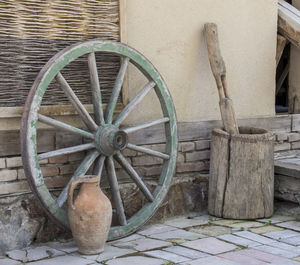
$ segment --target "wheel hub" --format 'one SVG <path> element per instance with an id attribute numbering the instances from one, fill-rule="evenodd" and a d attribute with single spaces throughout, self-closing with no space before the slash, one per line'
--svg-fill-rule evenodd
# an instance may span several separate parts
<path id="1" fill-rule="evenodd" d="M 127 134 L 123 131 L 112 125 L 103 125 L 105 126 L 100 126 L 97 131 L 96 134 L 95 140 L 96 148 L 100 153 L 106 156 L 110 156 L 117 152 L 118 151 L 122 150 L 127 147 L 128 142 L 128 138 Z"/>

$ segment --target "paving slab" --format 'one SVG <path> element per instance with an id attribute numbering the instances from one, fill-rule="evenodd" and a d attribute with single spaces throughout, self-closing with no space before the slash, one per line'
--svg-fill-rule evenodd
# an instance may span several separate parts
<path id="1" fill-rule="evenodd" d="M 241 254 L 239 251 L 234 251 L 236 252 L 230 252 L 222 254 L 219 254 L 218 257 L 219 257 L 233 261 L 239 263 L 237 264 L 250 265 L 266 265 L 271 264 L 260 260 L 259 260 L 254 257 L 249 256 Z"/>
<path id="2" fill-rule="evenodd" d="M 192 241 L 184 242 L 186 243 L 181 244 L 182 246 L 198 250 L 206 253 L 213 254 L 218 254 L 234 250 L 238 247 L 237 246 L 229 243 L 224 242 L 218 239 L 211 237 L 207 238 L 205 238 Z"/>
<path id="3" fill-rule="evenodd" d="M 297 231 L 300 231 L 300 222 L 296 221 L 287 221 L 289 222 L 285 222 L 277 224 L 278 226 L 286 228 Z"/>
<path id="4" fill-rule="evenodd" d="M 233 224 L 243 222 L 243 220 L 229 219 L 222 219 L 218 220 L 212 221 L 210 223 L 212 224 L 224 226 L 229 226 Z"/>
<path id="5" fill-rule="evenodd" d="M 149 235 L 149 237 L 162 240 L 172 241 L 180 239 L 181 240 L 193 240 L 201 238 L 202 238 L 206 237 L 202 235 L 201 234 L 188 231 L 181 229 L 176 229 L 174 230 L 162 233 L 151 235 Z"/>
<path id="6" fill-rule="evenodd" d="M 169 242 L 158 240 L 157 239 L 143 238 L 144 239 L 133 240 L 135 241 L 123 242 L 112 245 L 116 247 L 125 248 L 134 249 L 138 251 L 145 251 L 154 249 L 159 248 L 171 246 L 172 244 Z"/>
<path id="7" fill-rule="evenodd" d="M 259 222 L 251 221 L 249 222 L 243 222 L 233 223 L 229 225 L 229 226 L 233 228 L 240 229 L 240 230 L 252 228 L 259 227 L 263 226 L 263 224 Z"/>
<path id="8" fill-rule="evenodd" d="M 3 258 L 0 259 L 0 264 L 3 265 L 20 265 L 23 264 L 19 261 L 14 260 L 6 258 L 1 259 Z"/>
<path id="9" fill-rule="evenodd" d="M 136 251 L 132 249 L 120 248 L 112 246 L 106 244 L 104 248 L 104 252 L 99 255 L 97 259 L 98 262 L 101 262 L 110 259 L 119 257 L 130 254 L 135 253 Z"/>
<path id="10" fill-rule="evenodd" d="M 279 248 L 285 250 L 286 250 L 295 254 L 297 254 L 297 255 L 293 257 L 296 257 L 300 255 L 300 248 L 295 246 L 292 246 L 292 245 L 281 242 L 278 242 L 268 245 L 276 248 Z"/>
<path id="11" fill-rule="evenodd" d="M 127 242 L 139 239 L 143 239 L 146 237 L 144 236 L 136 233 L 132 235 L 131 235 L 127 237 L 126 237 L 116 240 L 109 242 L 106 243 L 112 245 L 119 243 L 126 242 Z"/>
<path id="12" fill-rule="evenodd" d="M 261 245 L 261 243 L 244 238 L 230 234 L 226 234 L 228 235 L 221 235 L 216 237 L 220 239 L 221 239 L 230 243 L 234 243 L 233 244 L 245 247 L 252 247 Z"/>
<path id="13" fill-rule="evenodd" d="M 87 265 L 92 263 L 91 261 L 80 257 L 76 257 L 71 255 L 64 255 L 66 256 L 61 256 L 49 259 L 46 259 L 38 261 L 27 263 L 25 264 L 28 265 L 64 265 L 68 264 L 75 265 Z"/>
<path id="14" fill-rule="evenodd" d="M 290 230 L 281 230 L 283 231 L 272 232 L 266 233 L 263 235 L 273 239 L 279 240 L 292 237 L 299 236 L 300 236 L 300 233 Z"/>
<path id="15" fill-rule="evenodd" d="M 72 253 L 78 251 L 78 247 L 76 245 L 74 241 L 65 242 L 61 242 L 55 241 L 56 242 L 52 242 L 46 243 L 46 245 L 52 248 L 62 251 L 66 253 Z"/>
<path id="16" fill-rule="evenodd" d="M 293 258 L 298 256 L 299 254 L 300 253 L 295 253 L 291 251 L 290 251 L 280 248 L 267 245 L 260 245 L 262 246 L 252 247 L 257 250 L 258 250 L 272 254 L 283 257 L 288 258 Z"/>
<path id="17" fill-rule="evenodd" d="M 257 221 L 266 223 L 275 224 L 288 221 L 292 221 L 296 219 L 295 218 L 291 216 L 275 215 L 274 214 L 271 218 L 257 219 Z"/>
<path id="18" fill-rule="evenodd" d="M 299 262 L 287 259 L 283 261 L 279 261 L 269 264 L 272 265 L 299 265 Z"/>
<path id="19" fill-rule="evenodd" d="M 270 225 L 266 225 L 268 226 L 264 226 L 255 228 L 251 228 L 250 231 L 251 232 L 259 234 L 263 234 L 273 232 L 280 231 L 284 229 L 276 226 Z"/>
<path id="20" fill-rule="evenodd" d="M 281 239 L 280 240 L 280 241 L 294 246 L 300 246 L 300 236 L 294 236 L 296 237 L 292 237 Z"/>
<path id="21" fill-rule="evenodd" d="M 239 251 L 239 254 L 252 257 L 258 259 L 258 260 L 273 264 L 275 262 L 283 262 L 289 260 L 286 258 L 284 258 L 280 256 L 265 252 L 254 249 L 245 249 Z"/>
<path id="22" fill-rule="evenodd" d="M 52 258 L 58 256 L 65 255 L 65 252 L 60 251 L 49 247 L 47 246 L 38 246 L 40 247 L 36 247 L 27 249 L 27 253 L 26 260 L 27 262 L 39 260 L 47 258 Z"/>
<path id="23" fill-rule="evenodd" d="M 155 250 L 151 251 L 143 252 L 145 254 L 149 256 L 151 256 L 157 258 L 162 259 L 176 263 L 178 263 L 190 260 L 189 258 L 182 256 L 169 252 L 161 250 Z"/>
<path id="24" fill-rule="evenodd" d="M 25 259 L 26 259 L 27 252 L 25 251 L 27 250 L 14 250 L 6 252 L 6 255 L 10 258 L 14 260 L 23 261 Z"/>
<path id="25" fill-rule="evenodd" d="M 211 257 L 200 258 L 200 259 L 195 260 L 182 263 L 179 264 L 188 265 L 242 265 L 239 263 L 235 263 L 237 262 L 232 261 L 219 257 L 215 256 L 211 256 Z"/>
<path id="26" fill-rule="evenodd" d="M 242 231 L 240 232 L 235 232 L 234 234 L 238 236 L 243 237 L 250 240 L 258 242 L 262 244 L 271 244 L 277 242 L 271 239 L 254 233 L 246 231 Z"/>
<path id="27" fill-rule="evenodd" d="M 111 265 L 163 265 L 167 263 L 163 260 L 155 258 L 152 258 L 140 256 L 135 256 L 133 257 L 118 258 L 111 260 L 108 261 L 104 264 Z"/>
<path id="28" fill-rule="evenodd" d="M 167 221 L 163 224 L 179 228 L 185 228 L 189 227 L 194 226 L 204 225 L 209 223 L 209 219 L 207 215 L 201 218 L 200 216 L 198 217 L 190 218 L 184 217 L 174 218 Z"/>
<path id="29" fill-rule="evenodd" d="M 190 228 L 189 231 L 201 234 L 202 235 L 210 237 L 213 237 L 225 234 L 229 234 L 233 231 L 232 230 L 231 228 L 215 225 L 208 225 L 204 226 L 199 226 Z"/>
<path id="30" fill-rule="evenodd" d="M 210 256 L 209 254 L 194 250 L 185 247 L 179 246 L 174 246 L 166 248 L 162 249 L 165 251 L 166 251 L 182 256 L 186 257 L 190 259 L 197 259 L 205 257 Z"/>
<path id="31" fill-rule="evenodd" d="M 154 225 L 148 226 L 137 232 L 138 234 L 146 236 L 150 235 L 159 234 L 157 233 L 162 233 L 174 230 L 177 228 L 172 226 L 161 224 L 157 224 L 159 225 Z"/>

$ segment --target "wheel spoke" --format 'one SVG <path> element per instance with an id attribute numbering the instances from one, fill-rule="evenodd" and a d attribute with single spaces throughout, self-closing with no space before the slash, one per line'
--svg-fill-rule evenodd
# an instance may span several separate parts
<path id="1" fill-rule="evenodd" d="M 43 123 L 57 128 L 60 129 L 66 130 L 67 131 L 90 139 L 94 139 L 94 135 L 93 134 L 70 125 L 59 121 L 48 117 L 41 114 L 38 114 L 38 120 Z"/>
<path id="2" fill-rule="evenodd" d="M 117 153 L 115 156 L 115 158 L 121 166 L 122 166 L 132 179 L 137 185 L 144 194 L 147 199 L 151 202 L 155 199 L 154 198 L 152 194 L 147 187 L 138 174 L 126 159 L 121 153 Z"/>
<path id="3" fill-rule="evenodd" d="M 164 159 L 164 160 L 168 160 L 170 157 L 170 156 L 161 152 L 157 151 L 147 148 L 135 145 L 128 143 L 127 148 L 140 152 L 148 154 L 152 156 L 158 157 Z"/>
<path id="4" fill-rule="evenodd" d="M 89 144 L 84 144 L 76 146 L 64 148 L 53 151 L 43 153 L 38 155 L 38 160 L 40 160 L 44 159 L 58 156 L 63 155 L 65 155 L 81 151 L 89 150 L 90 149 L 95 148 L 95 147 L 94 143 L 87 143 Z"/>
<path id="5" fill-rule="evenodd" d="M 127 68 L 128 67 L 129 59 L 127 56 L 126 58 L 124 58 L 118 74 L 113 88 L 112 93 L 110 98 L 109 103 L 106 109 L 105 116 L 106 123 L 111 124 L 113 116 L 113 115 L 117 102 L 121 89 L 124 79 Z"/>
<path id="6" fill-rule="evenodd" d="M 99 182 L 101 181 L 102 171 L 103 171 L 103 167 L 105 160 L 106 157 L 105 156 L 101 156 L 96 159 L 93 171 L 93 175 L 97 175 L 99 178 Z"/>
<path id="7" fill-rule="evenodd" d="M 103 125 L 105 124 L 104 120 L 102 104 L 102 99 L 98 74 L 96 60 L 95 53 L 93 52 L 88 54 L 88 64 L 90 75 L 92 93 L 92 97 L 94 110 L 95 120 L 98 125 L 102 124 Z"/>
<path id="8" fill-rule="evenodd" d="M 122 122 L 130 113 L 134 108 L 148 93 L 151 89 L 155 87 L 155 82 L 151 81 L 140 91 L 132 101 L 131 100 L 127 106 L 126 104 L 126 106 L 114 121 L 113 124 L 117 126 L 119 126 Z"/>
<path id="9" fill-rule="evenodd" d="M 151 122 L 146 123 L 130 127 L 123 129 L 123 131 L 127 132 L 125 133 L 129 133 L 133 132 L 143 129 L 156 125 L 163 123 L 169 122 L 169 118 L 165 117 L 160 119 L 159 119 L 151 121 Z"/>
<path id="10" fill-rule="evenodd" d="M 114 165 L 113 159 L 111 156 L 106 159 L 106 167 L 108 178 L 109 183 L 111 187 L 112 193 L 113 198 L 117 213 L 118 218 L 120 225 L 124 226 L 125 224 L 126 226 L 127 222 L 123 205 L 120 193 L 118 184 L 115 170 Z"/>
<path id="11" fill-rule="evenodd" d="M 95 160 L 99 155 L 100 154 L 96 151 L 92 151 L 94 152 L 89 153 L 81 163 L 74 173 L 73 175 L 66 186 L 65 186 L 63 190 L 59 196 L 56 201 L 58 206 L 60 207 L 64 204 L 67 199 L 68 190 L 70 183 L 74 180 L 78 179 L 80 176 L 85 175 L 88 170 Z"/>
<path id="12" fill-rule="evenodd" d="M 73 91 L 61 73 L 60 72 L 56 75 L 56 79 L 67 96 L 71 103 L 77 111 L 81 117 L 83 121 L 89 129 L 91 131 L 96 131 L 98 127 L 78 98 Z"/>

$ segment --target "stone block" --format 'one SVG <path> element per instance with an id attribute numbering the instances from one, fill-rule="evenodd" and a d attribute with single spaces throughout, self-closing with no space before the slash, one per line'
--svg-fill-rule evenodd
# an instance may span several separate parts
<path id="1" fill-rule="evenodd" d="M 194 148 L 197 150 L 202 150 L 209 149 L 210 147 L 210 140 L 199 140 L 201 141 L 196 141 L 195 144 L 196 147 Z"/>
<path id="2" fill-rule="evenodd" d="M 300 141 L 300 133 L 291 133 L 289 134 L 288 135 L 288 140 L 289 142 L 293 142 Z"/>
<path id="3" fill-rule="evenodd" d="M 41 167 L 42 175 L 45 177 L 51 177 L 59 175 L 59 168 L 55 166 L 49 166 L 45 167 Z"/>
<path id="4" fill-rule="evenodd" d="M 300 149 L 300 142 L 295 142 L 291 143 L 291 149 L 294 150 Z"/>
<path id="5" fill-rule="evenodd" d="M 45 183 L 48 188 L 54 188 L 65 187 L 69 180 L 70 180 L 70 176 L 59 176 L 55 177 L 51 177 L 45 178 Z"/>
<path id="6" fill-rule="evenodd" d="M 183 163 L 177 163 L 176 168 L 176 172 L 180 173 L 187 172 L 197 172 L 201 171 L 206 170 L 206 164 L 201 161 L 197 162 L 193 162 Z"/>
<path id="7" fill-rule="evenodd" d="M 49 158 L 49 163 L 54 164 L 61 164 L 66 163 L 70 160 L 69 159 L 68 155 L 59 155 L 61 156 L 57 156 L 55 157 Z"/>
<path id="8" fill-rule="evenodd" d="M 3 258 L 1 259 L 0 257 L 0 264 L 3 265 L 22 265 L 22 263 L 18 261 L 12 260 L 8 258 Z"/>
<path id="9" fill-rule="evenodd" d="M 19 131 L 1 131 L 0 134 L 0 156 L 20 155 L 21 151 L 20 146 L 20 136 Z"/>
<path id="10" fill-rule="evenodd" d="M 16 182 L 2 183 L 0 186 L 0 194 L 9 194 L 22 192 L 27 191 L 31 190 L 30 189 L 28 184 L 27 181 L 18 181 Z"/>
<path id="11" fill-rule="evenodd" d="M 264 225 L 263 224 L 258 222 L 253 221 L 250 221 L 246 222 L 242 222 L 234 223 L 229 225 L 230 227 L 242 230 L 250 228 L 260 227 Z"/>
<path id="12" fill-rule="evenodd" d="M 19 155 L 18 157 L 10 157 L 6 158 L 7 167 L 10 168 L 21 167 L 23 166 L 22 159 Z"/>
<path id="13" fill-rule="evenodd" d="M 143 147 L 154 150 L 160 152 L 165 153 L 166 151 L 166 145 L 164 144 L 154 144 L 150 145 L 142 145 L 142 147 Z M 139 155 L 143 154 L 139 152 L 138 155 Z"/>
<path id="14" fill-rule="evenodd" d="M 206 257 L 194 260 L 181 263 L 183 265 L 242 265 L 239 263 L 237 263 L 233 261 L 216 256 L 208 256 L 210 257 Z M 254 265 L 258 265 L 260 264 L 256 264 Z"/>
<path id="15" fill-rule="evenodd" d="M 137 232 L 137 233 L 142 235 L 149 236 L 156 234 L 163 233 L 177 229 L 174 227 L 162 224 L 156 224 L 154 225 L 148 226 Z"/>
<path id="16" fill-rule="evenodd" d="M 185 158 L 184 154 L 180 153 L 178 153 L 177 158 L 177 163 L 184 163 L 185 162 Z"/>
<path id="17" fill-rule="evenodd" d="M 69 174 L 69 175 L 74 173 L 77 168 L 78 168 L 79 164 L 66 164 L 68 165 L 59 166 L 59 171 L 61 175 L 65 175 Z"/>
<path id="18" fill-rule="evenodd" d="M 0 169 L 6 168 L 5 158 L 0 158 Z"/>
<path id="19" fill-rule="evenodd" d="M 151 167 L 147 167 L 143 168 L 145 172 L 146 173 L 141 175 L 148 176 L 158 176 L 160 175 L 162 170 L 162 166 L 153 166 Z"/>
<path id="20" fill-rule="evenodd" d="M 213 225 L 210 225 L 205 227 L 198 226 L 200 227 L 194 227 L 190 229 L 190 231 L 202 234 L 202 235 L 211 237 L 215 237 L 220 235 L 229 234 L 232 232 L 232 229 L 227 227 L 217 226 Z"/>
<path id="21" fill-rule="evenodd" d="M 210 157 L 210 151 L 208 150 L 206 151 L 198 151 L 194 152 L 186 153 L 186 161 L 189 162 L 195 161 L 208 160 Z"/>
<path id="22" fill-rule="evenodd" d="M 85 152 L 77 152 L 75 153 L 69 154 L 68 159 L 70 162 L 76 161 L 80 161 L 84 159 L 85 155 Z"/>
<path id="23" fill-rule="evenodd" d="M 289 252 L 291 252 L 295 254 L 297 254 L 292 257 L 296 257 L 300 255 L 300 248 L 299 248 L 296 246 L 292 245 L 282 242 L 278 242 L 268 245 L 271 246 L 275 248 L 277 248 L 288 251 Z"/>
<path id="24" fill-rule="evenodd" d="M 12 181 L 17 179 L 17 170 L 12 169 L 14 170 L 2 169 L 4 170 L 0 170 L 0 182 L 5 181 Z"/>
<path id="25" fill-rule="evenodd" d="M 234 252 L 230 252 L 218 255 L 218 257 L 223 258 L 230 261 L 235 262 L 238 264 L 256 265 L 265 265 L 268 264 L 260 260 L 255 258 L 256 257 L 252 257 L 240 254 L 239 250 Z"/>
<path id="26" fill-rule="evenodd" d="M 209 220 L 206 217 L 202 219 L 203 218 L 188 218 L 184 216 L 180 217 L 178 217 L 167 220 L 164 224 L 170 226 L 178 228 L 187 228 L 189 227 L 203 225 L 208 224 Z"/>
<path id="27" fill-rule="evenodd" d="M 295 217 L 290 216 L 276 215 L 276 214 L 274 215 L 270 218 L 259 219 L 256 221 L 267 223 L 265 222 L 275 224 L 283 222 L 295 220 Z"/>
<path id="28" fill-rule="evenodd" d="M 17 179 L 20 180 L 26 179 L 26 178 L 25 174 L 24 169 L 18 169 L 17 172 L 17 176 L 18 174 Z"/>
<path id="29" fill-rule="evenodd" d="M 288 140 L 288 137 L 289 133 L 277 133 L 276 136 L 276 140 L 280 142 L 282 142 Z"/>
<path id="30" fill-rule="evenodd" d="M 274 147 L 274 151 L 277 152 L 282 151 L 286 151 L 291 149 L 291 144 L 287 142 L 279 144 L 275 144 Z"/>
<path id="31" fill-rule="evenodd" d="M 133 166 L 145 166 L 154 165 L 158 165 L 162 164 L 163 160 L 161 158 L 150 156 L 139 156 L 137 157 L 133 157 L 132 160 Z"/>
<path id="32" fill-rule="evenodd" d="M 172 262 L 177 263 L 184 262 L 190 260 L 189 258 L 185 257 L 169 252 L 168 252 L 161 250 L 152 250 L 154 251 L 150 251 L 144 252 L 144 254 L 157 258 L 163 259 Z"/>
<path id="33" fill-rule="evenodd" d="M 215 238 L 209 237 L 210 238 L 205 238 L 187 242 L 180 244 L 183 246 L 201 251 L 207 253 L 215 255 L 218 254 L 234 250 L 238 247 L 235 245 L 224 242 Z"/>
<path id="34" fill-rule="evenodd" d="M 170 241 L 173 242 L 177 242 L 177 240 L 193 240 L 201 238 L 204 238 L 200 234 L 188 231 L 181 229 L 178 229 L 174 230 L 161 233 L 150 235 L 148 236 L 155 239 Z"/>
<path id="35" fill-rule="evenodd" d="M 32 262 L 26 264 L 30 265 L 56 265 L 63 264 L 82 265 L 86 265 L 91 264 L 91 260 L 80 257 L 69 255 L 65 255 L 67 256 L 60 256 L 53 258 L 49 259 L 41 260 L 37 262 Z"/>
<path id="36" fill-rule="evenodd" d="M 276 226 L 270 225 L 268 225 L 266 226 L 255 228 L 251 228 L 251 232 L 253 232 L 259 234 L 263 234 L 265 235 L 266 233 L 279 231 L 283 229 Z"/>
<path id="37" fill-rule="evenodd" d="M 279 241 L 286 243 L 290 245 L 296 246 L 300 246 L 300 236 L 293 236 L 295 237 L 290 237 L 282 239 Z"/>
<path id="38" fill-rule="evenodd" d="M 183 142 L 179 143 L 179 151 L 183 152 L 187 152 L 195 150 L 195 143 L 193 142 Z"/>

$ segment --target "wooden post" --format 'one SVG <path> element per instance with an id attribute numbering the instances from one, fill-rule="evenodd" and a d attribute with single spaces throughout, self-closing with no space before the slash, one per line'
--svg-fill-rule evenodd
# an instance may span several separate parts
<path id="1" fill-rule="evenodd" d="M 220 129 L 214 129 L 212 133 L 210 172 L 208 209 L 209 214 L 219 217 L 237 219 L 247 219 L 266 218 L 272 216 L 273 212 L 274 184 L 274 161 L 273 152 L 274 154 L 273 134 L 267 130 L 250 127 L 239 127 L 240 135 L 231 135 Z"/>

